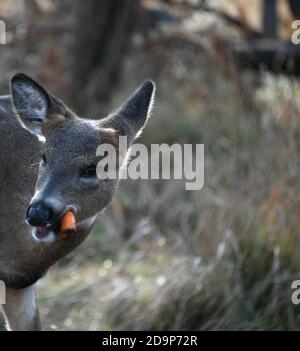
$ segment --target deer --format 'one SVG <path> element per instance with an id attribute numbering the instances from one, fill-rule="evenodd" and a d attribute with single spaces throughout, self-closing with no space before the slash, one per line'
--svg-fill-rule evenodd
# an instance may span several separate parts
<path id="1" fill-rule="evenodd" d="M 100 180 L 97 176 L 97 147 L 105 143 L 118 149 L 118 136 L 127 137 L 129 146 L 144 128 L 152 111 L 155 93 L 155 84 L 150 80 L 146 80 L 131 96 L 128 100 L 112 113 L 100 119 L 90 119 L 79 117 L 62 101 L 49 92 L 32 78 L 22 73 L 16 73 L 10 80 L 10 93 L 0 97 L 0 205 L 0 280 L 6 284 L 6 302 L 2 307 L 7 329 L 17 331 L 35 331 L 42 330 L 36 296 L 36 284 L 58 260 L 74 250 L 90 233 L 99 215 L 111 201 L 116 192 L 120 178 Z M 59 234 L 59 224 L 62 217 L 69 209 L 75 213 L 77 225 L 76 234 L 62 240 Z M 117 167 L 120 172 L 121 163 Z"/>

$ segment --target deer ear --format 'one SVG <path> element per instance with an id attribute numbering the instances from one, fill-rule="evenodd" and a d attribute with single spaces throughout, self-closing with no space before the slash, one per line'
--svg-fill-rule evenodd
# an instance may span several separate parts
<path id="1" fill-rule="evenodd" d="M 11 79 L 10 86 L 13 104 L 18 115 L 24 125 L 31 131 L 36 134 L 40 136 L 42 135 L 42 127 L 45 119 L 46 119 L 51 100 L 49 94 L 37 83 L 27 76 L 23 74 L 15 74 Z"/>
<path id="2" fill-rule="evenodd" d="M 141 85 L 125 103 L 122 107 L 120 113 L 125 122 L 130 126 L 131 132 L 135 135 L 142 129 L 145 124 L 147 119 L 151 114 L 154 102 L 155 88 L 155 84 L 151 80 L 147 80 Z"/>
<path id="3" fill-rule="evenodd" d="M 119 135 L 123 136 L 127 136 L 130 143 L 138 134 L 139 134 L 146 123 L 147 119 L 151 114 L 154 102 L 155 90 L 155 84 L 150 80 L 146 80 L 133 94 L 121 107 L 116 113 L 104 120 L 103 126 L 106 127 L 115 129 Z"/>

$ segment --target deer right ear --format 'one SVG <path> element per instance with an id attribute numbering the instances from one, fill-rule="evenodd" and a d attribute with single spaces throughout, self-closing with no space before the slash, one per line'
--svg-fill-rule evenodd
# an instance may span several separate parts
<path id="1" fill-rule="evenodd" d="M 23 74 L 17 74 L 12 77 L 10 84 L 12 99 L 15 110 L 21 121 L 29 130 L 39 136 L 43 136 L 42 129 L 44 121 L 47 117 L 48 110 L 50 105 L 50 97 L 48 93 L 37 83 L 27 76 Z"/>
<path id="2" fill-rule="evenodd" d="M 129 99 L 114 113 L 110 116 L 100 121 L 103 128 L 111 128 L 117 131 L 119 136 L 124 136 L 128 137 L 129 144 L 139 135 L 146 123 L 151 113 L 153 107 L 155 92 L 155 84 L 151 80 L 147 80 L 142 84 L 141 84 Z"/>

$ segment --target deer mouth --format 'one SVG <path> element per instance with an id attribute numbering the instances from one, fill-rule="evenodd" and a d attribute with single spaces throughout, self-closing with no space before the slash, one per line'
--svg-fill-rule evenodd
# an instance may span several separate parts
<path id="1" fill-rule="evenodd" d="M 76 210 L 73 206 L 69 206 L 59 215 L 55 215 L 54 222 L 50 223 L 46 223 L 46 221 L 40 225 L 33 225 L 37 223 L 36 222 L 32 224 L 32 222 L 28 221 L 33 227 L 32 231 L 32 235 L 35 240 L 39 242 L 52 242 L 60 236 L 63 240 L 68 238 L 69 236 L 73 236 L 76 232 L 76 221 L 75 216 Z"/>
<path id="2" fill-rule="evenodd" d="M 55 240 L 59 235 L 59 222 L 56 223 L 50 226 L 36 227 L 33 228 L 32 233 L 34 239 L 40 242 L 40 241 L 51 242 Z"/>
<path id="3" fill-rule="evenodd" d="M 59 220 L 53 224 L 46 226 L 39 226 L 33 227 L 32 234 L 33 238 L 38 242 L 42 242 L 51 243 L 58 240 L 58 238 L 65 240 L 69 238 L 74 238 L 74 236 L 81 231 L 86 231 L 84 232 L 90 231 L 98 216 L 98 213 L 81 221 L 76 224 L 75 228 L 69 227 L 68 226 L 63 229 L 62 223 L 62 219 L 66 213 L 65 211 Z M 72 207 L 71 210 L 75 212 Z M 75 216 L 73 219 L 75 220 Z"/>

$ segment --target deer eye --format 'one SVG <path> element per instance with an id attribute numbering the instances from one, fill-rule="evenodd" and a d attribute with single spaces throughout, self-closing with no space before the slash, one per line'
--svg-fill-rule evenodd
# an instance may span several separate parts
<path id="1" fill-rule="evenodd" d="M 96 175 L 96 171 L 97 165 L 95 164 L 91 164 L 93 165 L 90 165 L 82 170 L 80 174 L 80 177 L 89 178 L 96 177 L 97 173 Z"/>
<path id="2" fill-rule="evenodd" d="M 47 159 L 45 154 L 44 154 L 40 157 L 42 158 L 42 162 L 45 164 L 47 164 Z"/>

